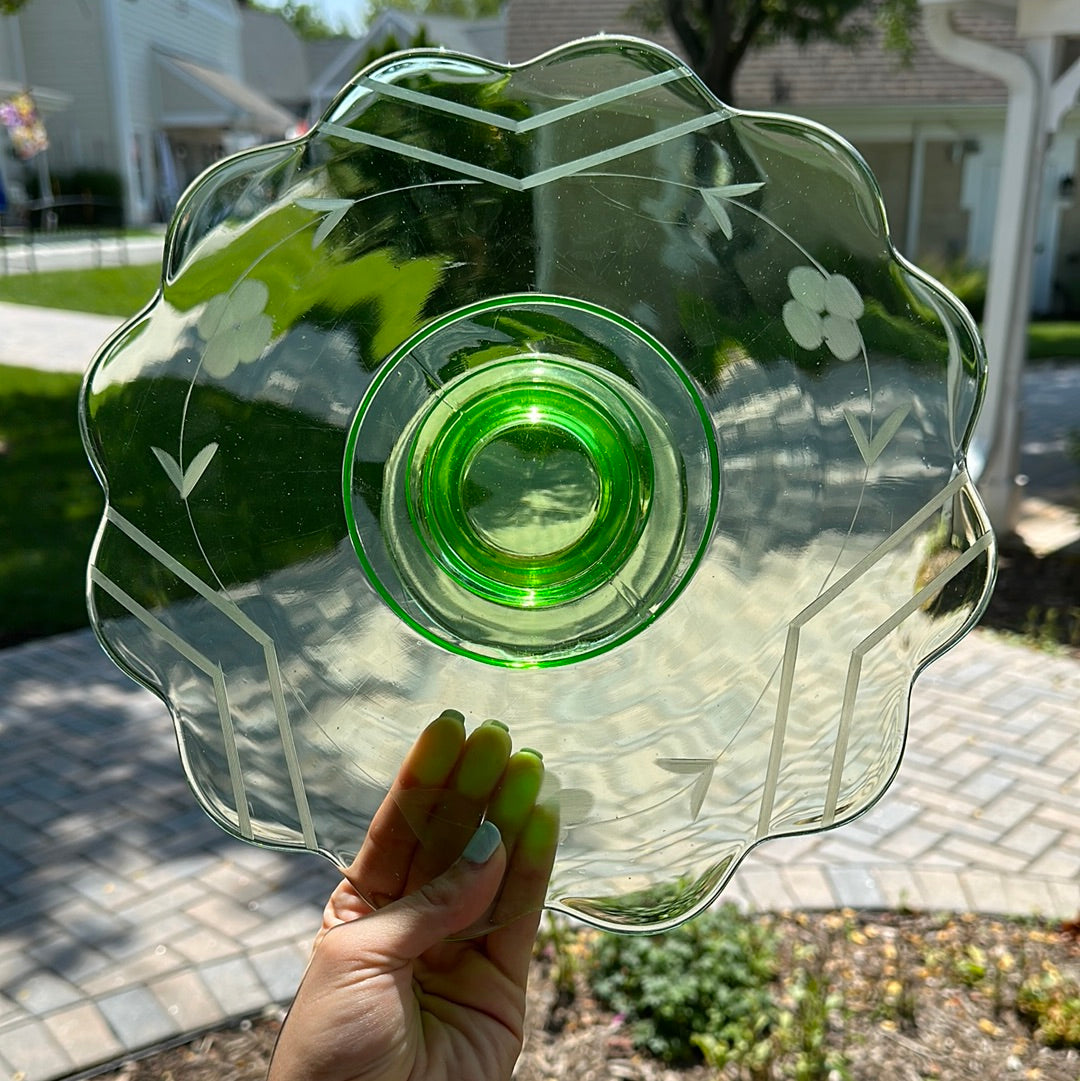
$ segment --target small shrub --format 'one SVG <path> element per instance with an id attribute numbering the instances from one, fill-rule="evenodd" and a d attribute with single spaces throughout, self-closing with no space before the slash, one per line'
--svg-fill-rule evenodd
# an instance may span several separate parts
<path id="1" fill-rule="evenodd" d="M 1036 1037 L 1043 1043 L 1054 1048 L 1080 1047 L 1080 982 L 1074 977 L 1064 974 L 1054 965 L 1046 963 L 1043 972 L 1024 981 L 1017 995 L 1017 1011 L 1034 1025 Z"/>
<path id="2" fill-rule="evenodd" d="M 833 1081 L 850 1077 L 847 1061 L 842 1051 L 830 1045 L 829 1033 L 834 1015 L 842 1015 L 844 1008 L 843 993 L 833 984 L 827 965 L 831 944 L 827 943 L 804 948 L 796 958 L 800 963 L 793 977 L 787 981 L 786 986 L 791 1005 L 790 1010 L 785 1012 L 780 1030 L 783 1035 L 783 1048 L 793 1052 L 794 1060 L 790 1075 L 793 1081 Z"/>
<path id="3" fill-rule="evenodd" d="M 703 1044 L 709 1047 L 710 1060 L 749 1058 L 776 1026 L 780 1015 L 770 990 L 777 974 L 777 938 L 769 924 L 743 917 L 732 904 L 702 915 L 669 933 L 648 937 L 603 936 L 594 946 L 591 961 L 591 988 L 599 1002 L 625 1018 L 636 1046 L 672 1065 L 683 1065 L 700 1060 Z"/>
<path id="4" fill-rule="evenodd" d="M 931 258 L 924 261 L 925 269 L 950 290 L 965 306 L 977 322 L 981 322 L 983 318 L 987 291 L 988 273 L 985 267 L 973 266 L 962 260 L 943 261 Z"/>

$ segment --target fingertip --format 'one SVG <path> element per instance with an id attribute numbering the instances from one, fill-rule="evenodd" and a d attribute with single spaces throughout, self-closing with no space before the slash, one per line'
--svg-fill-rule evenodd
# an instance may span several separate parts
<path id="1" fill-rule="evenodd" d="M 542 867 L 551 863 L 558 843 L 560 821 L 557 808 L 540 802 L 532 810 L 520 834 L 516 851 L 523 861 L 536 867 Z"/>
<path id="2" fill-rule="evenodd" d="M 462 853 L 462 860 L 475 865 L 482 865 L 487 863 L 498 849 L 502 842 L 502 837 L 500 831 L 493 821 L 485 820 L 480 825 L 471 838 Z"/>
<path id="3" fill-rule="evenodd" d="M 448 709 L 428 725 L 417 740 L 408 757 L 403 773 L 411 783 L 423 786 L 437 786 L 443 784 L 454 768 L 465 740 L 464 716 L 456 711 Z"/>
<path id="4" fill-rule="evenodd" d="M 500 778 L 510 757 L 511 739 L 507 728 L 498 724 L 486 723 L 475 730 L 466 741 L 454 780 L 454 786 L 462 795 L 475 800 L 487 800 Z"/>
<path id="5" fill-rule="evenodd" d="M 489 807 L 489 817 L 498 824 L 508 847 L 512 847 L 541 790 L 544 776 L 544 763 L 537 753 L 524 749 L 512 755 Z"/>

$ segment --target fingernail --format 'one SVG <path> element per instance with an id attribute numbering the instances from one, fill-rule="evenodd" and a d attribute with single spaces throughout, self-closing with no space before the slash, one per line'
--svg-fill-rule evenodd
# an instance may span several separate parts
<path id="1" fill-rule="evenodd" d="M 489 719 L 484 721 L 481 727 L 494 726 L 499 728 L 506 732 L 509 732 L 509 727 L 503 721 L 496 719 Z"/>
<path id="2" fill-rule="evenodd" d="M 544 761 L 544 756 L 540 751 L 530 747 L 523 747 L 519 753 L 527 753 L 533 755 L 542 762 Z"/>
<path id="3" fill-rule="evenodd" d="M 440 717 L 451 719 L 461 722 L 463 724 L 465 720 L 464 715 L 457 710 L 448 708 L 443 710 Z"/>
<path id="4" fill-rule="evenodd" d="M 489 820 L 485 820 L 476 831 L 462 852 L 462 858 L 470 863 L 481 865 L 487 862 L 495 852 L 501 842 L 501 835 L 497 826 Z"/>

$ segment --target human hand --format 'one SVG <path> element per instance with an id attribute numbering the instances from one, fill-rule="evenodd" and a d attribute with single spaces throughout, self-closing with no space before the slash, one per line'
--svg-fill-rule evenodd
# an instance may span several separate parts
<path id="1" fill-rule="evenodd" d="M 526 977 L 558 836 L 557 814 L 537 801 L 544 770 L 540 755 L 525 749 L 512 754 L 510 735 L 502 724 L 487 722 L 466 738 L 463 717 L 449 709 L 427 727 L 410 751 L 393 786 L 373 820 L 361 850 L 327 904 L 311 960 L 278 1041 L 268 1074 L 271 1081 L 509 1081 L 523 1042 Z M 475 937 L 454 939 L 473 928 L 484 932 Z"/>

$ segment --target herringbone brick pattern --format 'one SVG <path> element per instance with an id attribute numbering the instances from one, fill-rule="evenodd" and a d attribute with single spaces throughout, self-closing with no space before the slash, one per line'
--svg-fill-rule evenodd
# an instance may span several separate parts
<path id="1" fill-rule="evenodd" d="M 0 1069 L 25 1081 L 45 1081 L 291 998 L 335 871 L 317 857 L 264 851 L 233 841 L 206 820 L 186 788 L 164 706 L 113 668 L 88 631 L 0 652 L 3 829 L 0 833 Z M 749 855 L 727 895 L 752 908 L 892 907 L 1074 915 L 1080 905 L 1080 665 L 976 633 L 926 671 L 916 685 L 907 751 L 897 779 L 881 801 L 861 819 L 828 833 L 768 842 Z"/>

